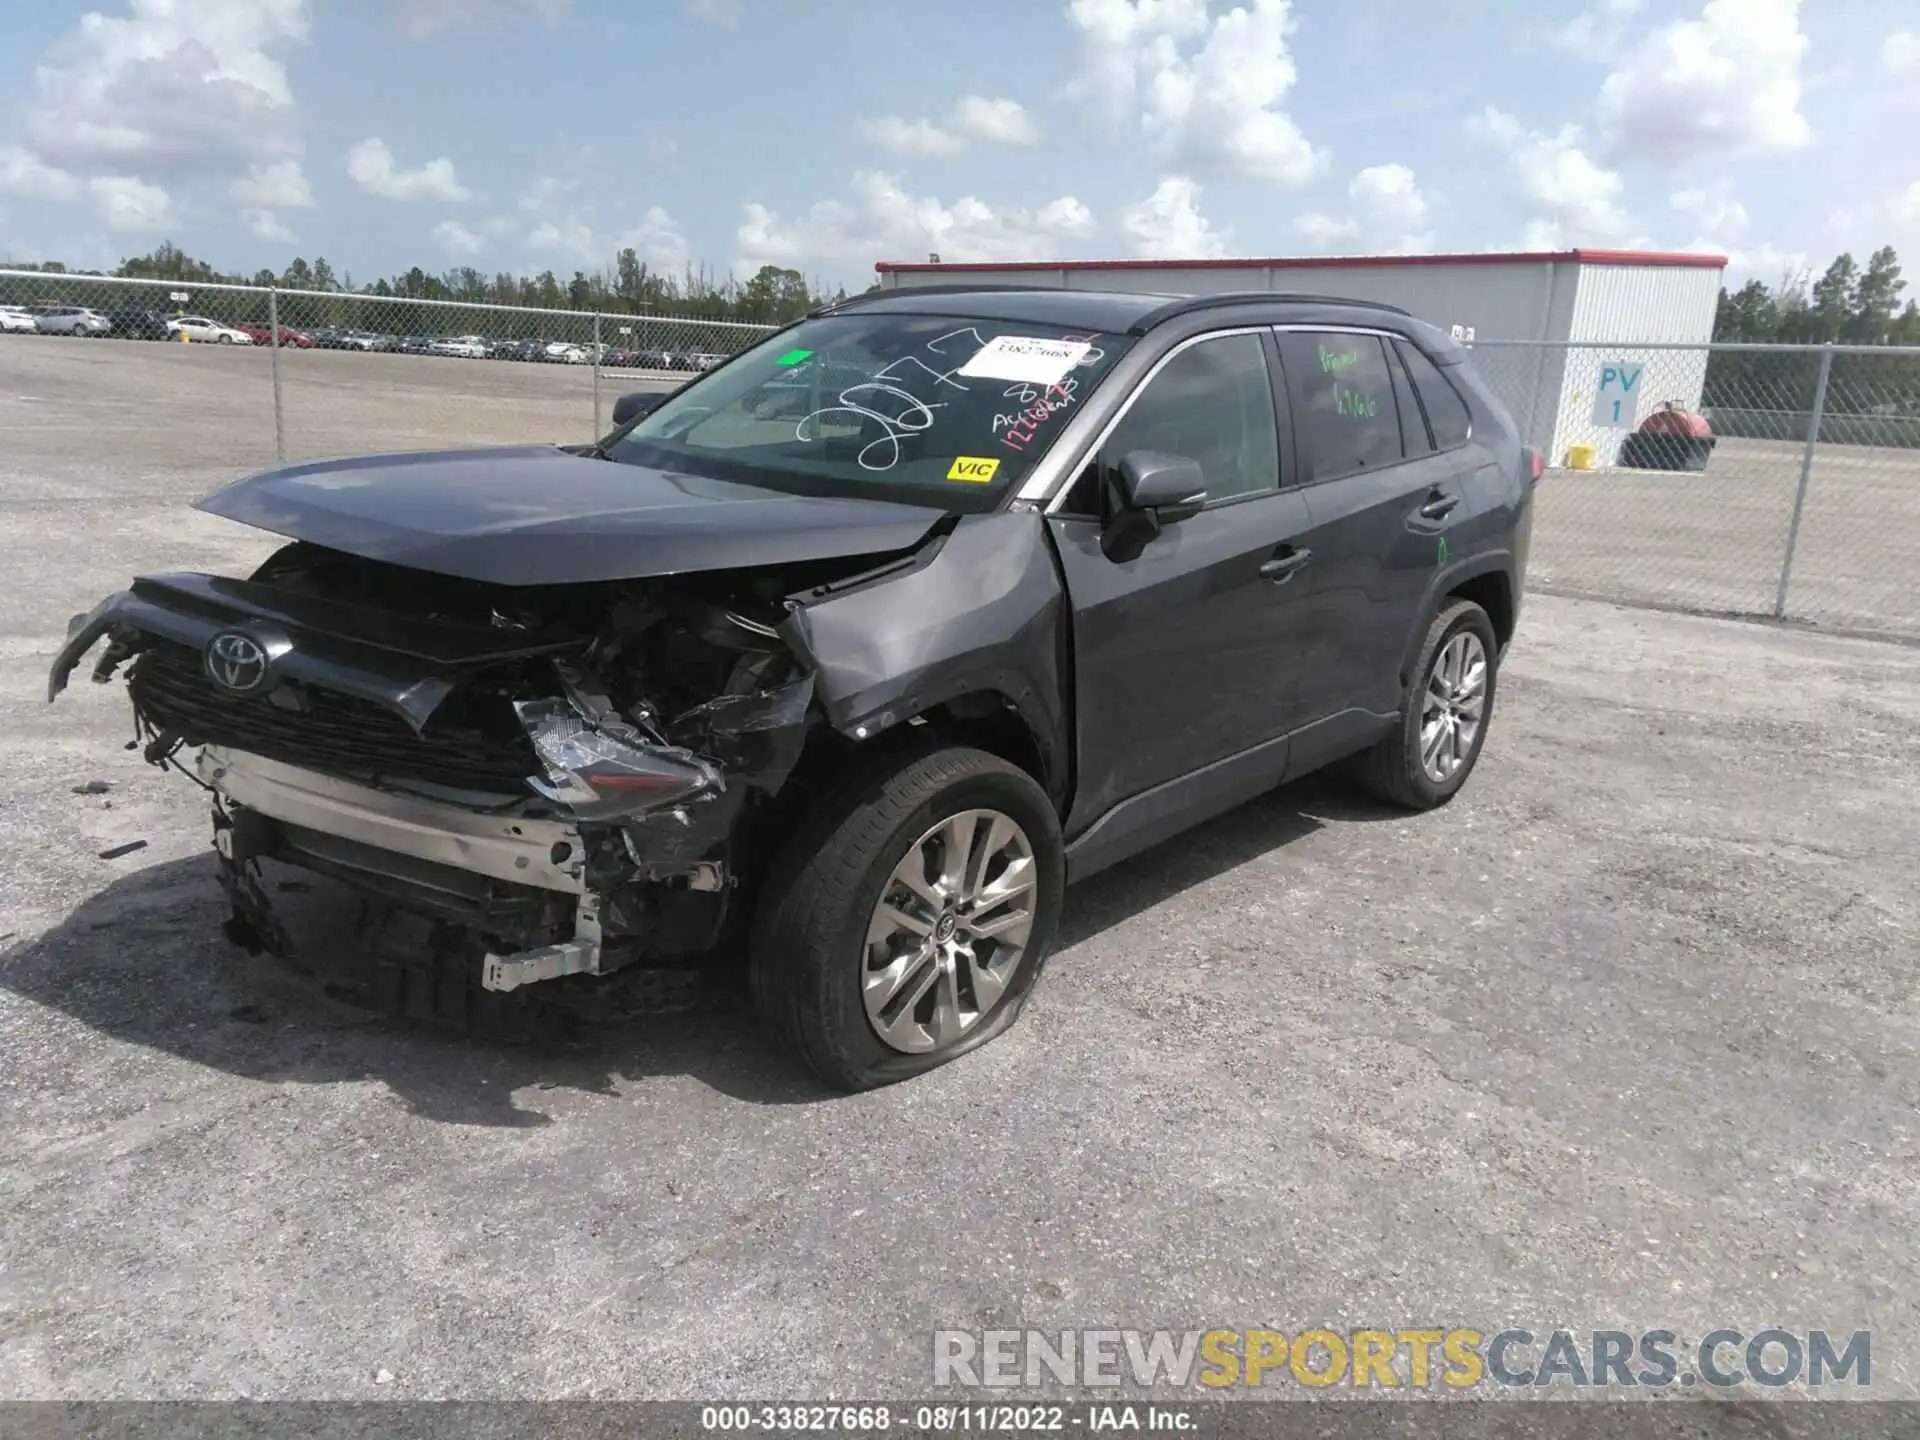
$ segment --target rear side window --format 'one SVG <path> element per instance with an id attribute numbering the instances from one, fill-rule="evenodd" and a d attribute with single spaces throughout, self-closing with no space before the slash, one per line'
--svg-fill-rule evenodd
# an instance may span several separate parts
<path id="1" fill-rule="evenodd" d="M 1279 339 L 1294 401 L 1294 424 L 1297 442 L 1310 458 L 1314 479 L 1330 479 L 1398 463 L 1404 458 L 1394 382 L 1382 341 L 1377 336 L 1335 332 L 1281 332 Z"/>
<path id="2" fill-rule="evenodd" d="M 1398 353 L 1409 374 L 1438 450 L 1445 451 L 1466 445 L 1471 435 L 1471 416 L 1467 405 L 1442 371 L 1414 346 L 1405 342 L 1396 342 Z"/>

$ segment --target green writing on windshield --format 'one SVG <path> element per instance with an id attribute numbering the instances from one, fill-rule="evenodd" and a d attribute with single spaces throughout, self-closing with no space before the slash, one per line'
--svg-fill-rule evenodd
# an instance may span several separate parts
<path id="1" fill-rule="evenodd" d="M 1331 350 L 1323 344 L 1318 347 L 1319 362 L 1324 373 L 1333 373 L 1349 368 L 1358 362 L 1359 356 L 1353 352 Z"/>
<path id="2" fill-rule="evenodd" d="M 789 351 L 777 358 L 775 363 L 780 366 L 792 366 L 800 364 L 812 356 L 814 352 L 809 349 L 795 349 Z"/>

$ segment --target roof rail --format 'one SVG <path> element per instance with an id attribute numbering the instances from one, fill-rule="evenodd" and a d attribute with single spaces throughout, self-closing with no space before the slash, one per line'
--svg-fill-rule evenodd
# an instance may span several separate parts
<path id="1" fill-rule="evenodd" d="M 1196 295 L 1174 300 L 1144 315 L 1130 327 L 1128 333 L 1138 336 L 1171 319 L 1197 311 L 1251 303 L 1280 303 L 1329 305 L 1373 309 L 1413 318 L 1411 313 L 1399 307 L 1381 302 L 1353 298 L 1299 293 L 1249 290 Z"/>
<path id="2" fill-rule="evenodd" d="M 871 290 L 820 307 L 810 312 L 808 318 L 840 311 L 862 304 L 905 295 L 947 295 L 977 293 L 1099 293 L 1074 290 L 1055 285 L 1034 285 L 979 283 L 949 283 L 934 285 L 914 285 Z"/>

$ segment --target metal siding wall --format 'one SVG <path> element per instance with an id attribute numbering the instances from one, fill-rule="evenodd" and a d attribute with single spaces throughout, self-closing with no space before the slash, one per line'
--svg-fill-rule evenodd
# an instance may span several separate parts
<path id="1" fill-rule="evenodd" d="M 1643 364 L 1653 392 L 1642 397 L 1638 417 L 1643 420 L 1659 401 L 1673 400 L 1689 410 L 1700 407 L 1708 353 L 1637 350 L 1632 342 L 1706 344 L 1711 340 L 1723 272 L 1716 269 L 1645 266 L 1581 266 L 1568 336 L 1575 345 L 1568 350 L 1553 433 L 1547 449 L 1552 464 L 1576 441 L 1596 444 L 1595 465 L 1613 465 L 1627 430 L 1596 431 L 1591 422 L 1592 399 L 1602 365 L 1615 361 Z"/>

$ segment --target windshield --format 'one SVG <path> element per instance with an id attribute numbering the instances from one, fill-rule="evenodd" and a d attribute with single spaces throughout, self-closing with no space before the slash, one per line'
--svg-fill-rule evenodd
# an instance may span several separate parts
<path id="1" fill-rule="evenodd" d="M 1065 330 L 1055 325 L 890 313 L 853 314 L 814 319 L 782 332 L 673 396 L 608 448 L 613 460 L 738 480 L 806 495 L 866 496 L 967 512 L 989 511 L 1026 473 L 1131 342 L 1125 336 Z"/>

